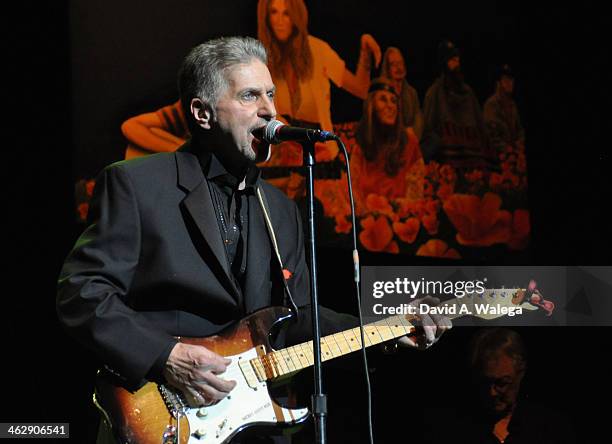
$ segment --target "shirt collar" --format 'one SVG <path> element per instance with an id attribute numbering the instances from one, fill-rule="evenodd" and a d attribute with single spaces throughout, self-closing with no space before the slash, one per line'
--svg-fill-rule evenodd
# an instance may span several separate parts
<path id="1" fill-rule="evenodd" d="M 206 178 L 222 185 L 226 185 L 237 190 L 240 180 L 229 173 L 215 154 L 209 151 L 204 151 L 198 155 L 202 170 Z M 245 188 L 254 188 L 261 174 L 261 172 L 257 166 L 253 164 L 248 169 L 245 179 Z"/>

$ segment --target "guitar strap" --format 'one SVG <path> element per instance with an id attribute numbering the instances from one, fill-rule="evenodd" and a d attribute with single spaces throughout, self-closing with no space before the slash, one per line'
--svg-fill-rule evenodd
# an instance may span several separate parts
<path id="1" fill-rule="evenodd" d="M 279 270 L 284 289 L 285 297 L 285 304 L 286 306 L 288 301 L 296 316 L 295 319 L 297 319 L 298 309 L 294 301 L 284 273 L 284 268 L 277 242 L 273 226 L 271 220 L 269 206 L 264 192 L 261 186 L 256 187 L 259 202 L 263 212 L 267 229 L 276 257 L 280 269 Z"/>

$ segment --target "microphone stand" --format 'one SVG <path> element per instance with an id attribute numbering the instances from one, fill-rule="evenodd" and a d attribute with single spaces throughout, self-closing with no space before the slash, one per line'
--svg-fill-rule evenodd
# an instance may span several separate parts
<path id="1" fill-rule="evenodd" d="M 314 141 L 302 144 L 303 152 L 303 164 L 306 169 L 307 175 L 308 232 L 308 256 L 310 260 L 311 304 L 313 335 L 314 373 L 314 393 L 311 399 L 315 430 L 315 443 L 325 444 L 327 442 L 326 435 L 327 411 L 327 395 L 322 392 L 322 385 L 321 336 L 320 332 L 319 311 L 317 283 L 316 248 L 314 198 L 314 168 L 315 164 L 314 149 Z"/>
<path id="2" fill-rule="evenodd" d="M 303 151 L 303 165 L 306 169 L 307 183 L 308 231 L 308 258 L 310 259 L 311 309 L 313 336 L 314 374 L 314 391 L 311 400 L 315 429 L 315 443 L 326 444 L 327 402 L 327 395 L 322 392 L 322 374 L 321 341 L 317 277 L 315 216 L 314 203 L 314 177 L 315 155 L 315 142 L 335 141 L 342 150 L 345 156 L 347 164 L 347 174 L 353 229 L 353 251 L 354 275 L 359 313 L 361 347 L 368 393 L 368 417 L 370 442 L 373 443 L 372 411 L 371 404 L 371 393 L 365 349 L 365 342 L 361 312 L 359 288 L 360 276 L 359 258 L 357 248 L 355 215 L 348 152 L 340 137 L 328 131 L 287 127 L 280 122 L 273 120 L 266 127 L 264 131 L 264 140 L 274 143 L 279 143 L 284 140 L 292 140 L 306 142 L 301 144 Z"/>

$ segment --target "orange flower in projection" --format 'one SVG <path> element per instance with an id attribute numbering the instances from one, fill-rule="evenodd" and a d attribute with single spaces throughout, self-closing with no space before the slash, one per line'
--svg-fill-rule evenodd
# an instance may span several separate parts
<path id="1" fill-rule="evenodd" d="M 436 161 L 432 161 L 427 164 L 426 165 L 426 176 L 430 178 L 430 179 L 434 181 L 438 181 L 439 179 L 439 167 L 440 167 L 439 163 L 435 162 Z"/>
<path id="2" fill-rule="evenodd" d="M 497 173 L 493 173 L 490 175 L 489 182 L 489 186 L 494 189 L 500 187 L 503 181 L 503 176 Z"/>
<path id="3" fill-rule="evenodd" d="M 437 214 L 440 208 L 440 201 L 438 200 L 429 200 L 425 202 L 424 203 L 424 212 L 430 215 L 434 215 Z"/>
<path id="4" fill-rule="evenodd" d="M 500 210 L 501 204 L 501 198 L 496 193 L 487 193 L 481 198 L 475 195 L 455 194 L 443 204 L 443 208 L 458 232 L 456 236 L 458 242 L 463 245 L 476 246 L 488 246 L 498 243 L 505 243 L 510 239 L 511 214 L 505 210 Z"/>
<path id="5" fill-rule="evenodd" d="M 416 218 L 413 217 L 408 219 L 404 222 L 393 222 L 393 230 L 399 237 L 402 241 L 410 244 L 413 243 L 417 236 L 420 229 L 420 221 Z"/>
<path id="6" fill-rule="evenodd" d="M 422 199 L 415 202 L 412 211 L 413 214 L 420 219 L 426 214 L 428 213 L 428 211 L 427 202 L 431 202 L 433 200 L 426 200 Z"/>
<path id="7" fill-rule="evenodd" d="M 87 181 L 85 185 L 86 193 L 88 197 L 92 197 L 94 188 L 95 186 L 95 180 L 91 179 Z"/>
<path id="8" fill-rule="evenodd" d="M 437 192 L 437 196 L 443 201 L 447 200 L 454 192 L 453 186 L 449 184 L 441 184 Z"/>
<path id="9" fill-rule="evenodd" d="M 398 254 L 399 252 L 399 247 L 396 241 L 393 241 L 388 244 L 388 245 L 384 250 L 384 252 L 389 253 Z"/>
<path id="10" fill-rule="evenodd" d="M 440 168 L 439 172 L 441 177 L 441 180 L 447 183 L 451 183 L 455 182 L 456 178 L 456 174 L 455 169 L 451 166 L 447 164 L 446 164 L 441 167 Z"/>
<path id="11" fill-rule="evenodd" d="M 434 190 L 433 186 L 430 181 L 429 182 L 426 178 L 423 183 L 423 195 L 426 196 L 430 196 L 432 195 Z"/>
<path id="12" fill-rule="evenodd" d="M 417 249 L 416 255 L 419 256 L 440 257 L 445 258 L 460 259 L 461 255 L 455 249 L 449 248 L 447 244 L 443 241 L 438 239 L 431 239 Z"/>
<path id="13" fill-rule="evenodd" d="M 416 204 L 414 200 L 406 198 L 398 198 L 394 200 L 399 206 L 397 214 L 399 218 L 405 218 L 412 214 L 415 214 L 415 206 Z"/>
<path id="14" fill-rule="evenodd" d="M 367 250 L 376 252 L 385 251 L 391 242 L 393 236 L 393 232 L 385 216 L 380 216 L 376 218 L 369 216 L 361 220 L 361 225 L 363 229 L 359 235 L 359 238 L 362 244 Z"/>
<path id="15" fill-rule="evenodd" d="M 483 172 L 480 170 L 474 170 L 471 172 L 465 173 L 465 177 L 468 182 L 476 182 L 482 179 L 483 177 Z"/>
<path id="16" fill-rule="evenodd" d="M 340 179 L 321 179 L 315 181 L 315 197 L 320 200 L 324 208 L 324 214 L 328 217 L 345 216 L 350 214 L 350 203 L 348 199 L 348 187 L 345 174 L 343 173 Z"/>
<path id="17" fill-rule="evenodd" d="M 439 221 L 436 214 L 427 214 L 422 217 L 421 221 L 423 225 L 427 232 L 431 235 L 436 235 L 438 232 L 439 225 Z"/>
<path id="18" fill-rule="evenodd" d="M 518 209 L 514 211 L 511 230 L 511 236 L 508 242 L 508 248 L 515 250 L 520 250 L 526 248 L 529 242 L 530 232 L 530 222 L 529 211 L 524 209 Z"/>
<path id="19" fill-rule="evenodd" d="M 388 215 L 389 217 L 393 217 L 394 215 L 393 209 L 390 204 L 388 199 L 383 196 L 371 193 L 367 196 L 366 201 L 366 205 L 367 209 L 371 212 L 376 212 L 380 214 Z"/>
<path id="20" fill-rule="evenodd" d="M 518 176 L 510 172 L 506 173 L 503 174 L 504 181 L 509 182 L 511 183 L 514 188 L 518 187 L 520 180 Z"/>
<path id="21" fill-rule="evenodd" d="M 344 216 L 336 215 L 335 218 L 336 225 L 335 226 L 335 232 L 339 233 L 343 233 L 345 234 L 350 232 L 352 227 L 352 223 L 348 221 L 346 217 Z"/>
<path id="22" fill-rule="evenodd" d="M 86 221 L 89 208 L 89 207 L 88 203 L 82 203 L 78 205 L 77 209 L 79 220 L 84 221 Z"/>

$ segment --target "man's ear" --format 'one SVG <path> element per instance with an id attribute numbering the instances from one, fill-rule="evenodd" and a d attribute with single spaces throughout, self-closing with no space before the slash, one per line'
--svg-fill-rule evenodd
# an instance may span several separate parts
<path id="1" fill-rule="evenodd" d="M 211 129 L 214 118 L 214 112 L 212 107 L 207 103 L 198 98 L 192 98 L 190 105 L 190 111 L 197 125 L 203 129 Z"/>

